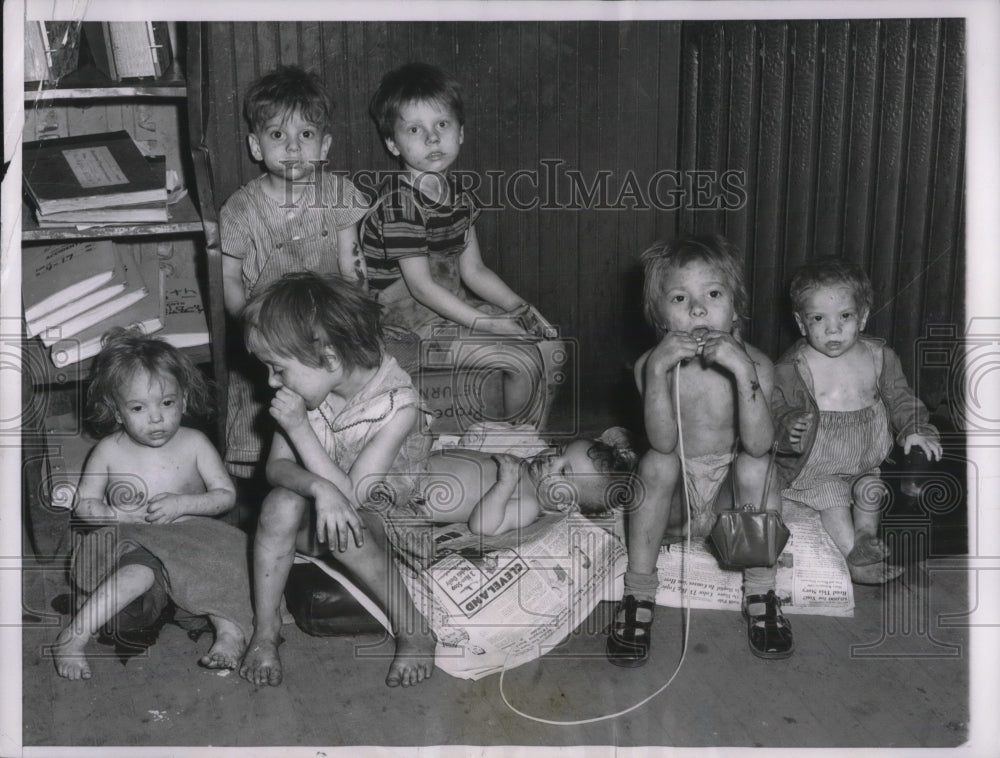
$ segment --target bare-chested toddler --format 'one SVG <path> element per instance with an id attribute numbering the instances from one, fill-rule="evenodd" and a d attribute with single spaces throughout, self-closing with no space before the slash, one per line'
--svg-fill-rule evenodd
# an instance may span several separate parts
<path id="1" fill-rule="evenodd" d="M 210 668 L 236 668 L 252 630 L 245 533 L 211 517 L 229 511 L 235 504 L 235 489 L 217 451 L 202 432 L 182 425 L 184 412 L 207 412 L 210 395 L 205 379 L 187 357 L 166 342 L 133 330 L 117 329 L 107 335 L 101 352 L 94 359 L 87 399 L 89 422 L 101 439 L 89 455 L 75 495 L 74 516 L 85 522 L 115 525 L 86 535 L 74 550 L 72 574 L 76 585 L 92 593 L 50 648 L 59 675 L 72 680 L 90 678 L 92 672 L 83 651 L 91 637 L 128 604 L 146 592 L 166 569 L 170 577 L 168 595 L 189 613 L 208 616 L 215 630 L 215 642 L 199 663 Z"/>

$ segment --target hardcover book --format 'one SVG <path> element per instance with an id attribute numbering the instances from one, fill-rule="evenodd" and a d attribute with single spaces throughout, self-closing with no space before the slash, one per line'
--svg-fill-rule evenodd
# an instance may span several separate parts
<path id="1" fill-rule="evenodd" d="M 36 213 L 36 219 L 40 228 L 62 228 L 78 226 L 141 223 L 166 223 L 169 219 L 168 204 L 172 198 L 168 188 L 168 201 L 161 201 L 95 208 L 84 208 L 46 214 Z M 146 156 L 148 165 L 165 187 L 167 187 L 166 156 Z"/>
<path id="2" fill-rule="evenodd" d="M 43 215 L 80 209 L 167 201 L 167 192 L 162 177 L 158 177 L 127 132 L 122 131 L 74 136 L 25 143 L 23 147 L 24 185 L 39 213 Z"/>
<path id="3" fill-rule="evenodd" d="M 151 21 L 133 22 L 86 22 L 84 26 L 87 41 L 96 67 L 114 80 L 133 78 L 160 77 L 169 68 L 172 56 L 167 22 Z"/>

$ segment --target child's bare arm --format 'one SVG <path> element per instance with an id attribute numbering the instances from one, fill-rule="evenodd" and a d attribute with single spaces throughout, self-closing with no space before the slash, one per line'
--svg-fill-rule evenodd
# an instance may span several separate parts
<path id="1" fill-rule="evenodd" d="M 483 299 L 506 310 L 511 311 L 525 304 L 525 300 L 516 293 L 491 269 L 483 262 L 476 232 L 474 226 L 470 231 L 466 246 L 459 258 L 459 268 L 462 281 L 476 294 Z"/>
<path id="2" fill-rule="evenodd" d="M 223 296 L 225 309 L 231 316 L 238 318 L 246 302 L 246 295 L 242 275 L 242 260 L 231 256 L 222 255 Z"/>
<path id="3" fill-rule="evenodd" d="M 506 334 L 519 335 L 524 334 L 524 329 L 518 326 L 513 319 L 490 318 L 453 294 L 435 281 L 431 275 L 429 261 L 426 256 L 412 256 L 399 260 L 400 270 L 407 287 L 414 298 L 421 304 L 448 320 L 466 327 L 498 334 Z"/>
<path id="4" fill-rule="evenodd" d="M 636 383 L 643 400 L 645 428 L 651 447 L 661 454 L 672 454 L 677 446 L 678 438 L 676 412 L 673 401 L 673 394 L 676 368 L 683 361 L 693 358 L 697 353 L 698 343 L 689 333 L 672 331 L 664 334 L 656 346 L 638 361 L 635 368 Z"/>
<path id="5" fill-rule="evenodd" d="M 360 247 L 357 225 L 352 225 L 346 228 L 337 231 L 338 243 L 338 265 L 340 274 L 343 278 L 356 282 L 364 289 L 368 289 L 367 268 L 366 263 Z"/>
<path id="6" fill-rule="evenodd" d="M 349 496 L 353 488 L 349 475 L 332 460 L 308 422 L 305 403 L 300 395 L 285 387 L 281 387 L 276 392 L 271 402 L 269 413 L 275 419 L 299 461 L 306 470 L 329 481 L 345 494 Z"/>
<path id="7" fill-rule="evenodd" d="M 77 517 L 86 521 L 104 521 L 118 519 L 118 511 L 106 503 L 105 495 L 109 480 L 108 471 L 108 462 L 106 452 L 107 443 L 103 442 L 97 445 L 88 457 L 75 494 L 73 508 L 74 513 Z"/>
<path id="8" fill-rule="evenodd" d="M 758 350 L 745 344 L 732 334 L 719 331 L 710 331 L 704 338 L 703 359 L 706 363 L 719 365 L 731 373 L 734 379 L 737 396 L 737 426 L 741 445 L 746 452 L 755 457 L 762 456 L 770 449 L 774 439 L 773 423 L 770 412 L 769 401 L 773 384 L 773 363 Z"/>
<path id="9" fill-rule="evenodd" d="M 231 510 L 235 504 L 236 497 L 235 488 L 217 451 L 203 434 L 195 430 L 187 430 L 188 438 L 185 442 L 194 457 L 195 464 L 204 486 L 205 491 L 201 493 L 180 494 L 172 493 L 160 493 L 150 498 L 147 510 L 146 521 L 150 523 L 161 524 L 171 523 L 183 516 L 215 516 Z"/>
<path id="10" fill-rule="evenodd" d="M 266 468 L 266 474 L 269 484 L 280 486 L 313 500 L 316 513 L 317 538 L 331 548 L 344 552 L 352 535 L 358 548 L 364 544 L 364 526 L 354 507 L 343 492 L 329 480 L 304 468 L 296 458 L 295 452 L 282 431 L 277 431 L 274 436 Z"/>
<path id="11" fill-rule="evenodd" d="M 492 486 L 486 491 L 470 513 L 468 524 L 469 528 L 473 533 L 491 535 L 500 533 L 520 524 L 520 519 L 515 519 L 519 524 L 505 525 L 509 508 L 518 509 L 519 503 L 515 497 L 522 471 L 522 461 L 514 456 L 498 454 L 493 456 L 498 466 L 498 476 Z"/>

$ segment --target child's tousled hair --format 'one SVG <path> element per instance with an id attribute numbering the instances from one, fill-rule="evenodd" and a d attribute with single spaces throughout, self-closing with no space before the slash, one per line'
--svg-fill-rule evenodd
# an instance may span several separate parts
<path id="1" fill-rule="evenodd" d="M 208 417 L 213 411 L 210 384 L 190 359 L 182 352 L 163 340 L 143 334 L 140 330 L 115 327 L 104 334 L 101 350 L 92 362 L 86 401 L 86 421 L 95 437 L 101 438 L 117 430 L 121 425 L 117 418 L 119 390 L 139 372 L 145 372 L 152 378 L 166 376 L 174 378 L 186 401 L 186 414 Z"/>
<path id="2" fill-rule="evenodd" d="M 640 260 L 644 266 L 644 313 L 649 324 L 660 331 L 664 326 L 658 322 L 657 303 L 662 296 L 667 273 L 671 268 L 682 267 L 692 262 L 702 262 L 716 267 L 723 275 L 733 295 L 735 313 L 740 318 L 748 317 L 748 299 L 739 249 L 720 234 L 683 236 L 667 241 L 658 241 L 641 253 Z"/>
<path id="3" fill-rule="evenodd" d="M 630 435 L 623 427 L 611 427 L 603 432 L 600 437 L 592 441 L 587 453 L 598 472 L 608 475 L 611 480 L 603 489 L 603 499 L 599 502 L 593 503 L 581 498 L 579 504 L 580 512 L 584 515 L 602 515 L 615 507 L 632 505 L 635 501 L 635 491 L 638 486 L 636 472 L 640 457 L 633 447 Z"/>
<path id="4" fill-rule="evenodd" d="M 395 122 L 403 106 L 415 102 L 436 102 L 448 107 L 455 115 L 459 125 L 464 125 L 464 106 L 460 86 L 456 80 L 435 66 L 420 62 L 412 62 L 396 68 L 385 75 L 370 102 L 369 112 L 383 141 L 392 137 Z"/>
<path id="5" fill-rule="evenodd" d="M 334 275 L 321 275 L 307 271 L 287 274 L 271 283 L 251 299 L 242 313 L 248 349 L 265 348 L 278 355 L 295 359 L 307 366 L 318 368 L 327 366 L 326 348 L 333 348 L 346 369 L 379 367 L 382 360 L 382 335 L 379 305 L 356 285 Z"/>
<path id="6" fill-rule="evenodd" d="M 863 313 L 870 312 L 873 301 L 873 289 L 869 278 L 859 265 L 841 258 L 829 257 L 816 260 L 801 266 L 794 271 L 790 286 L 790 297 L 794 313 L 802 314 L 808 290 L 820 287 L 841 285 L 849 287 L 853 292 L 858 309 Z"/>
<path id="7" fill-rule="evenodd" d="M 325 135 L 330 130 L 333 106 L 330 97 L 318 75 L 296 66 L 279 66 L 254 82 L 248 89 L 244 99 L 244 114 L 252 132 L 258 132 L 266 122 L 278 115 L 298 113 L 304 120 L 317 124 Z"/>

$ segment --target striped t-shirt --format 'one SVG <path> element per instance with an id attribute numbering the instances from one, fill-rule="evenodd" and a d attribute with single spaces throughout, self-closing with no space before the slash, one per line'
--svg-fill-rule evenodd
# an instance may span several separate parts
<path id="1" fill-rule="evenodd" d="M 361 242 L 368 269 L 369 284 L 373 290 L 381 290 L 401 277 L 398 261 L 403 258 L 422 255 L 459 255 L 465 248 L 472 228 L 480 212 L 471 195 L 464 191 L 450 194 L 455 197 L 453 203 L 435 202 L 410 184 L 403 175 L 394 175 L 380 187 L 378 198 L 365 216 L 361 229 Z"/>

